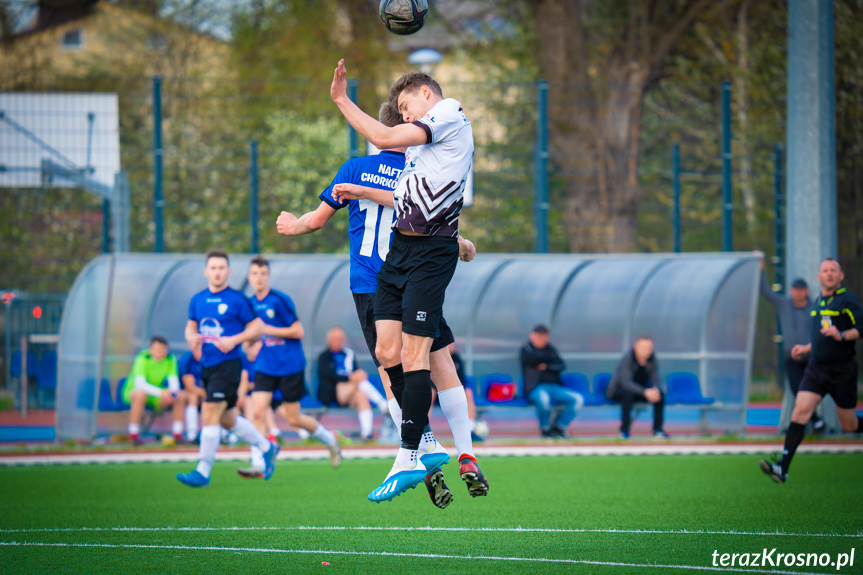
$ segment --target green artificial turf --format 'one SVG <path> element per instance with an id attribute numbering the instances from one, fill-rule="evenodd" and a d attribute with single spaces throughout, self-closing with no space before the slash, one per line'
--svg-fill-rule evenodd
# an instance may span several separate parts
<path id="1" fill-rule="evenodd" d="M 0 570 L 4 573 L 43 572 L 64 573 L 460 573 L 694 573 L 682 567 L 713 568 L 713 553 L 758 553 L 776 547 L 776 553 L 830 553 L 832 559 L 855 548 L 855 562 L 840 573 L 863 573 L 863 490 L 863 457 L 855 454 L 820 455 L 802 454 L 795 459 L 788 484 L 777 485 L 759 471 L 756 456 L 648 456 L 485 458 L 480 463 L 492 486 L 488 498 L 470 498 L 452 463 L 444 468 L 456 498 L 445 511 L 432 506 L 422 486 L 385 504 L 370 504 L 365 496 L 388 472 L 388 460 L 348 460 L 336 471 L 323 461 L 280 462 L 271 481 L 241 479 L 232 463 L 217 463 L 210 486 L 197 490 L 180 485 L 173 476 L 192 467 L 188 464 L 119 464 L 0 468 Z M 759 569 L 806 573 L 836 573 L 836 567 L 768 566 Z M 23 546 L 24 543 L 95 544 L 105 547 Z M 457 530 L 365 530 L 357 527 L 418 528 L 461 528 Z M 658 531 L 654 533 L 612 532 L 607 530 Z M 296 529 L 302 526 L 336 529 Z"/>

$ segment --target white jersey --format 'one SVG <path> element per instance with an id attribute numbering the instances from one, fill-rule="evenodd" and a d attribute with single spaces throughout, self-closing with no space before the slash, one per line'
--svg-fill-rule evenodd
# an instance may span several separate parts
<path id="1" fill-rule="evenodd" d="M 438 103 L 413 124 L 423 128 L 427 136 L 427 144 L 407 149 L 405 166 L 394 194 L 397 218 L 394 228 L 409 230 L 427 235 L 438 235 L 448 237 L 458 237 L 458 218 L 464 202 L 463 194 L 473 159 L 474 149 L 471 124 L 462 111 L 460 102 L 447 98 Z"/>

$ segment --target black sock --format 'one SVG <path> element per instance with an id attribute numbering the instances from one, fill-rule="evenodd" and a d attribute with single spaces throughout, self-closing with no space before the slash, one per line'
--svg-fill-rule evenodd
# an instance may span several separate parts
<path id="1" fill-rule="evenodd" d="M 397 365 L 389 368 L 384 368 L 389 377 L 391 386 L 391 390 L 400 408 L 402 407 L 402 400 L 405 384 L 403 368 L 402 364 Z"/>
<path id="2" fill-rule="evenodd" d="M 402 414 L 402 427 L 401 435 L 403 448 L 414 450 L 418 449 L 423 434 L 428 424 L 428 414 L 431 404 L 430 370 L 417 370 L 404 373 L 404 384 Z"/>
<path id="3" fill-rule="evenodd" d="M 858 423 L 856 431 L 856 433 L 863 433 L 863 418 L 859 417 L 857 419 Z"/>
<path id="4" fill-rule="evenodd" d="M 787 473 L 792 459 L 804 436 L 805 429 L 805 425 L 793 422 L 791 422 L 786 434 L 785 444 L 782 457 L 778 463 L 782 467 L 783 473 Z"/>

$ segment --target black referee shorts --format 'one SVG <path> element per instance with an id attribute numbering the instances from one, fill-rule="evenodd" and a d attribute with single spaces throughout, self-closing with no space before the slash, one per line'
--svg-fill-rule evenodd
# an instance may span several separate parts
<path id="1" fill-rule="evenodd" d="M 375 294 L 374 319 L 401 321 L 403 333 L 436 339 L 441 335 L 442 311 L 446 289 L 452 279 L 458 260 L 459 247 L 456 238 L 432 236 L 408 236 L 395 231 L 390 251 L 379 273 L 377 290 Z"/>
<path id="2" fill-rule="evenodd" d="M 353 293 L 353 296 L 358 317 L 365 340 L 373 361 L 376 367 L 380 367 L 380 363 L 376 357 L 375 351 L 377 338 L 376 329 L 374 321 L 374 294 L 361 294 Z M 440 335 L 432 342 L 431 353 L 444 348 L 455 341 L 452 331 L 442 316 L 440 326 Z"/>
<path id="3" fill-rule="evenodd" d="M 838 408 L 847 409 L 855 409 L 857 402 L 857 389 L 858 365 L 855 357 L 844 360 L 826 363 L 818 363 L 810 361 L 807 365 L 798 391 L 807 391 L 818 394 L 823 397 L 828 394 L 832 396 Z"/>
<path id="4" fill-rule="evenodd" d="M 223 401 L 227 402 L 227 409 L 235 408 L 238 397 L 238 391 L 242 369 L 241 359 L 233 359 L 208 367 L 203 367 L 202 372 L 202 378 L 206 395 L 206 402 L 214 403 Z"/>

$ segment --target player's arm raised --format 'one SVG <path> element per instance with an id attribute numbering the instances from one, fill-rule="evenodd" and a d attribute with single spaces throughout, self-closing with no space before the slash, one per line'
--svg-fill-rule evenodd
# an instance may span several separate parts
<path id="1" fill-rule="evenodd" d="M 268 335 L 276 337 L 280 337 L 286 339 L 302 339 L 304 336 L 304 329 L 300 321 L 295 321 L 291 326 L 285 327 L 276 327 L 268 324 L 264 324 L 263 331 L 264 335 Z"/>
<path id="2" fill-rule="evenodd" d="M 381 150 L 423 145 L 427 143 L 427 136 L 425 130 L 412 124 L 404 124 L 390 128 L 363 112 L 347 95 L 346 69 L 342 58 L 336 67 L 331 88 L 331 97 L 350 124 L 367 140 Z"/>
<path id="3" fill-rule="evenodd" d="M 334 200 L 341 202 L 344 200 L 360 200 L 367 199 L 384 206 L 389 207 L 394 207 L 394 198 L 392 190 L 374 188 L 348 183 L 340 183 L 333 186 L 332 196 Z"/>
<path id="4" fill-rule="evenodd" d="M 276 222 L 278 234 L 288 236 L 294 236 L 312 233 L 323 228 L 336 211 L 323 201 L 320 206 L 315 210 L 307 213 L 298 218 L 289 212 L 282 211 Z"/>

